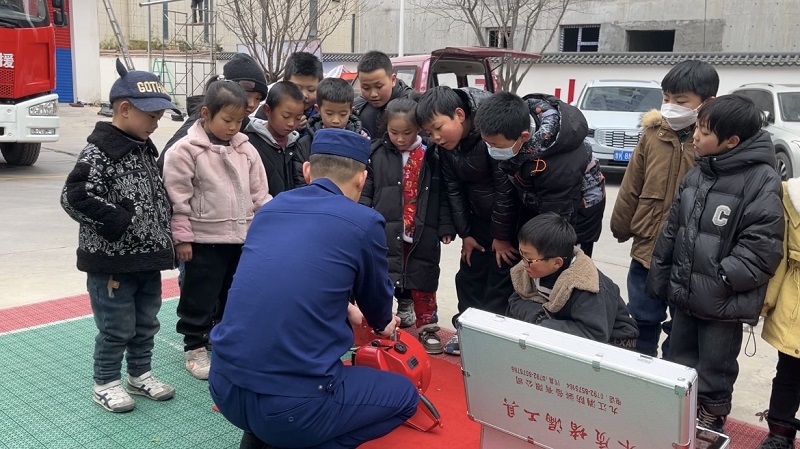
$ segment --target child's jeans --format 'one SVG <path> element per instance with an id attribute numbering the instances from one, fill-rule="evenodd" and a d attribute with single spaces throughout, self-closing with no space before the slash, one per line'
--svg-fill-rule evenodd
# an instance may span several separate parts
<path id="1" fill-rule="evenodd" d="M 662 329 L 666 333 L 667 337 L 662 345 L 662 357 L 668 359 L 670 344 L 670 333 L 672 326 L 672 321 L 665 322 L 668 308 L 665 302 L 647 295 L 645 289 L 646 282 L 649 270 L 636 260 L 632 260 L 630 266 L 627 279 L 628 301 L 627 307 L 631 315 L 636 321 L 640 332 L 635 350 L 640 353 L 654 357 L 658 357 L 658 345 Z M 669 306 L 670 316 L 674 317 L 674 308 Z"/>
<path id="2" fill-rule="evenodd" d="M 229 289 L 241 255 L 242 244 L 204 244 L 192 243 L 192 259 L 185 263 L 185 270 L 177 312 L 179 319 L 176 326 L 177 332 L 184 336 L 185 351 L 192 350 L 208 346 L 210 333 L 214 324 L 222 319 Z"/>
<path id="3" fill-rule="evenodd" d="M 793 426 L 799 425 L 800 423 L 795 417 L 800 406 L 800 358 L 793 357 L 782 352 L 778 352 L 777 372 L 772 384 L 772 388 L 769 405 L 769 419 Z"/>
<path id="4" fill-rule="evenodd" d="M 726 416 L 730 414 L 733 388 L 739 372 L 738 358 L 742 343 L 743 331 L 743 323 L 705 320 L 692 317 L 680 310 L 676 310 L 674 315 L 669 356 L 670 361 L 694 368 L 697 372 L 699 380 L 698 393 L 698 402 L 709 412 L 718 416 Z"/>
<path id="5" fill-rule="evenodd" d="M 124 354 L 126 358 L 128 375 L 139 376 L 151 370 L 151 361 L 154 338 L 160 327 L 157 317 L 162 302 L 161 277 L 160 270 L 136 273 L 116 274 L 87 273 L 87 287 L 95 322 L 99 332 L 95 339 L 94 362 L 94 382 L 101 385 L 121 379 L 121 366 Z"/>

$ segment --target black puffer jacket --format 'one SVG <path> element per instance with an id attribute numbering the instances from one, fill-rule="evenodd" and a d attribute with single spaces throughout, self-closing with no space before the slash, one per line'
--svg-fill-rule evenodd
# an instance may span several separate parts
<path id="1" fill-rule="evenodd" d="M 652 259 L 646 288 L 649 295 L 666 301 L 688 314 L 701 319 L 742 322 L 756 325 L 765 298 L 767 283 L 774 273 L 782 257 L 782 241 L 784 228 L 781 179 L 774 169 L 775 159 L 774 148 L 768 133 L 762 131 L 723 155 L 698 158 L 699 166 L 689 171 L 680 186 L 671 208 L 668 220 L 656 244 Z"/>
<path id="2" fill-rule="evenodd" d="M 370 163 L 371 169 L 359 202 L 378 211 L 386 220 L 385 230 L 387 239 L 389 268 L 390 276 L 396 288 L 435 292 L 438 288 L 441 250 L 440 237 L 455 235 L 449 207 L 442 183 L 439 156 L 435 147 L 429 147 L 426 151 L 418 184 L 417 207 L 413 240 L 406 263 L 404 265 L 403 180 L 403 162 L 402 155 L 386 136 L 382 139 L 373 142 Z"/>
<path id="3" fill-rule="evenodd" d="M 269 193 L 274 197 L 280 193 L 295 188 L 294 163 L 296 155 L 296 148 L 299 135 L 295 132 L 288 136 L 288 143 L 285 150 L 278 145 L 273 137 L 266 127 L 265 122 L 259 119 L 250 119 L 243 131 L 248 137 L 250 142 L 256 149 L 261 157 L 267 176 Z"/>
<path id="4" fill-rule="evenodd" d="M 323 129 L 322 117 L 318 114 L 309 119 L 307 125 L 305 134 L 298 140 L 295 148 L 293 164 L 294 164 L 294 186 L 299 187 L 307 185 L 302 172 L 303 163 L 309 159 L 311 145 L 315 134 L 318 130 Z M 361 134 L 362 129 L 361 120 L 354 114 L 350 114 L 345 129 Z"/>
<path id="5" fill-rule="evenodd" d="M 461 238 L 471 236 L 470 225 L 473 216 L 490 222 L 490 238 L 509 241 L 515 240 L 518 215 L 518 203 L 515 198 L 514 187 L 507 175 L 500 169 L 497 162 L 489 156 L 485 143 L 477 130 L 473 127 L 465 138 L 461 140 L 454 150 L 438 149 L 442 162 L 442 170 L 456 231 Z M 462 99 L 467 107 L 467 115 L 471 120 L 480 103 L 492 94 L 475 88 L 453 89 Z"/>
<path id="6" fill-rule="evenodd" d="M 382 122 L 383 113 L 386 108 L 386 104 L 379 108 L 373 106 L 361 95 L 354 99 L 353 107 L 354 113 L 360 120 L 364 129 L 369 135 L 371 139 L 380 139 L 386 131 L 385 126 Z M 402 80 L 398 79 L 392 89 L 392 94 L 389 101 L 398 98 L 413 98 L 416 94 L 411 87 L 407 86 Z"/>
<path id="7" fill-rule="evenodd" d="M 602 232 L 604 211 L 606 203 L 606 199 L 605 178 L 600 169 L 599 161 L 593 157 L 591 147 L 588 142 L 584 141 L 584 146 L 590 158 L 590 162 L 585 171 L 582 183 L 582 206 L 578 210 L 574 227 L 579 245 L 598 241 Z"/>
<path id="8" fill-rule="evenodd" d="M 532 94 L 524 97 L 528 104 L 530 112 L 537 125 L 537 130 L 513 158 L 499 163 L 499 167 L 509 176 L 525 209 L 522 213 L 522 222 L 542 213 L 551 212 L 557 213 L 574 225 L 576 221 L 578 210 L 582 208 L 582 186 L 586 169 L 590 161 L 590 155 L 585 150 L 584 143 L 588 130 L 587 122 L 580 110 L 550 95 Z"/>
<path id="9" fill-rule="evenodd" d="M 200 117 L 201 106 L 204 100 L 204 95 L 195 95 L 187 98 L 187 109 L 188 117 L 179 129 L 174 134 L 163 148 L 157 160 L 160 171 L 163 175 L 165 153 L 170 148 L 179 140 L 187 135 L 189 130 Z M 241 130 L 244 130 L 248 120 L 246 117 L 241 126 Z"/>

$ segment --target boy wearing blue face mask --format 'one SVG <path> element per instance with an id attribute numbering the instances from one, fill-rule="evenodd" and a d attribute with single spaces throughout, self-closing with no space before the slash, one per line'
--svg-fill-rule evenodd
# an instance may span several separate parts
<path id="1" fill-rule="evenodd" d="M 486 144 L 490 156 L 499 162 L 499 168 L 505 172 L 515 187 L 523 207 L 520 212 L 520 224 L 542 213 L 554 212 L 560 215 L 571 225 L 576 226 L 579 209 L 583 208 L 583 179 L 591 156 L 583 142 L 589 129 L 582 113 L 576 108 L 550 95 L 532 94 L 522 98 L 507 92 L 500 92 L 483 102 L 476 113 L 475 124 Z"/>
<path id="2" fill-rule="evenodd" d="M 627 282 L 628 306 L 640 329 L 637 351 L 657 358 L 662 324 L 667 317 L 667 307 L 664 302 L 650 297 L 645 292 L 645 285 L 656 240 L 668 216 L 675 191 L 688 170 L 696 166 L 692 135 L 700 105 L 717 94 L 719 83 L 718 73 L 708 63 L 687 59 L 670 70 L 662 80 L 663 102 L 661 111 L 653 110 L 643 115 L 641 137 L 632 155 L 621 184 L 611 220 L 611 231 L 620 243 L 632 238 L 631 261 Z M 667 358 L 671 321 L 663 324 L 667 338 L 662 346 L 662 357 Z"/>

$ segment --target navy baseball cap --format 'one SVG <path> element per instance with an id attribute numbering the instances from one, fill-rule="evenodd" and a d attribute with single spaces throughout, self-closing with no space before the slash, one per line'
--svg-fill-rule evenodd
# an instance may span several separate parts
<path id="1" fill-rule="evenodd" d="M 355 132 L 343 129 L 333 128 L 324 128 L 319 130 L 315 133 L 311 146 L 310 154 L 329 154 L 349 158 L 367 165 L 370 157 L 370 141 L 366 138 Z"/>
<path id="2" fill-rule="evenodd" d="M 128 99 L 133 106 L 145 112 L 153 112 L 168 109 L 170 109 L 180 114 L 178 107 L 171 102 L 171 98 L 157 76 L 150 72 L 134 70 L 129 72 L 118 58 L 115 64 L 120 77 L 116 80 L 112 86 L 109 97 L 110 102 L 123 98 Z"/>

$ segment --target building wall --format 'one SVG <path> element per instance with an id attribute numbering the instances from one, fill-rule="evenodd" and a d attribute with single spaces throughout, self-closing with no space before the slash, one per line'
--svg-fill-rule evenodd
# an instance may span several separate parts
<path id="1" fill-rule="evenodd" d="M 204 26 L 191 25 L 192 19 L 191 0 L 184 0 L 166 4 L 168 24 L 168 40 L 174 40 L 178 39 L 193 43 L 197 46 L 203 46 Z M 148 6 L 138 7 L 139 1 L 119 0 L 111 0 L 114 12 L 123 34 L 130 40 L 147 41 L 147 34 Z M 351 21 L 347 20 L 341 23 L 323 45 L 323 51 L 330 52 L 351 52 Z M 216 35 L 215 40 L 222 47 L 223 51 L 236 51 L 238 39 L 231 31 L 227 29 L 222 20 L 218 16 L 214 30 Z M 112 43 L 116 42 L 107 12 L 104 7 L 102 1 L 97 0 L 97 7 L 98 29 L 101 42 Z M 163 40 L 164 5 L 150 5 L 151 39 Z M 214 4 L 221 4 L 223 0 L 214 0 Z"/>
<path id="2" fill-rule="evenodd" d="M 746 0 L 573 0 L 560 25 L 600 25 L 600 52 L 628 51 L 627 30 L 675 30 L 674 52 L 701 51 L 748 52 L 791 52 L 800 50 L 800 11 L 797 0 L 771 0 L 767 2 L 755 2 Z M 405 53 L 422 53 L 448 45 L 476 45 L 478 41 L 472 29 L 461 24 L 446 20 L 427 10 L 437 4 L 423 0 L 406 0 Z M 400 3 L 396 0 L 370 0 L 370 12 L 361 19 L 358 52 L 376 49 L 396 53 Z M 528 49 L 535 52 L 560 52 L 560 29 L 547 47 L 543 48 L 556 22 L 555 16 L 551 11 L 541 17 Z M 493 25 L 485 23 L 484 28 Z M 419 6 L 430 3 L 427 7 Z"/>
<path id="3" fill-rule="evenodd" d="M 589 80 L 605 79 L 653 80 L 660 82 L 672 66 L 665 65 L 604 65 L 554 64 L 535 64 L 523 80 L 517 93 L 521 95 L 537 92 L 555 94 L 557 89 L 560 90 L 562 100 L 569 101 L 569 79 L 575 79 L 574 100 Z M 747 83 L 759 83 L 796 84 L 800 76 L 800 67 L 765 67 L 743 66 L 719 66 L 714 66 L 720 77 L 719 95 L 728 93 L 733 89 Z"/>
<path id="4" fill-rule="evenodd" d="M 404 54 L 423 53 L 438 48 L 455 45 L 477 45 L 478 41 L 473 31 L 464 24 L 441 19 L 442 17 L 428 11 L 429 7 L 436 7 L 435 2 L 430 2 L 430 6 L 421 6 L 422 0 L 405 0 L 405 19 Z M 389 53 L 398 53 L 399 21 L 400 17 L 398 0 L 369 0 L 369 9 L 365 10 L 359 18 L 359 32 L 357 38 L 357 52 L 361 53 L 373 50 L 377 50 Z"/>

